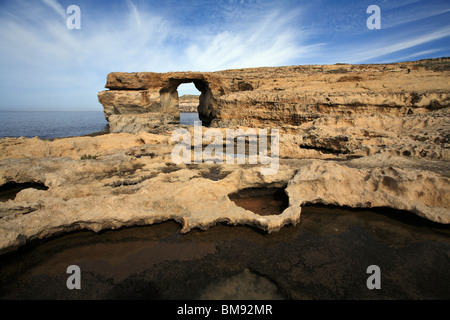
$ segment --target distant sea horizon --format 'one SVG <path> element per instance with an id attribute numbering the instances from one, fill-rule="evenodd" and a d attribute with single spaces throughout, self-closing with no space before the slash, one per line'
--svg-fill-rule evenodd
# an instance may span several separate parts
<path id="1" fill-rule="evenodd" d="M 103 111 L 0 111 L 0 138 L 15 137 L 24 137 L 29 138 L 38 137 L 41 139 L 50 139 L 89 135 L 95 133 L 108 131 L 108 124 Z M 189 125 L 193 125 L 194 121 L 198 120 L 198 114 L 194 113 L 180 113 L 180 124 Z"/>

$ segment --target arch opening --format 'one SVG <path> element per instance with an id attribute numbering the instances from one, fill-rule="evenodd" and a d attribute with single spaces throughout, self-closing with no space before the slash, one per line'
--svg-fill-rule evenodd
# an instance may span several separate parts
<path id="1" fill-rule="evenodd" d="M 200 121 L 198 114 L 199 99 L 201 92 L 194 87 L 196 86 L 192 83 L 181 83 L 177 89 L 178 93 L 179 100 L 180 118 L 180 125 L 194 125 L 196 121 Z"/>
<path id="2" fill-rule="evenodd" d="M 193 83 L 196 89 L 200 92 L 197 110 L 199 119 L 202 123 L 202 125 L 208 127 L 217 114 L 214 107 L 214 98 L 208 83 L 204 80 L 200 79 L 170 79 L 167 86 L 160 90 L 160 95 L 161 107 L 164 112 L 168 112 L 175 115 L 176 124 L 180 124 L 180 113 L 178 87 L 182 84 L 189 83 Z"/>

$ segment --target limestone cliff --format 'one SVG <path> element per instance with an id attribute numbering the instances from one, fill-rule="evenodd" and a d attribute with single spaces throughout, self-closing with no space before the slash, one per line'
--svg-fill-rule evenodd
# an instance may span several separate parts
<path id="1" fill-rule="evenodd" d="M 146 114 L 140 117 L 141 128 L 168 123 L 177 123 L 179 114 L 177 87 L 183 83 L 193 82 L 201 93 L 198 110 L 201 119 L 205 124 L 217 127 L 242 126 L 297 126 L 324 116 L 344 116 L 382 114 L 397 116 L 425 114 L 450 106 L 450 59 L 443 58 L 411 62 L 371 65 L 317 65 L 229 70 L 216 72 L 128 73 L 115 72 L 108 74 L 106 86 L 109 90 L 100 92 L 98 96 L 113 132 L 134 131 L 127 124 L 127 119 L 132 119 L 135 114 Z M 125 118 L 118 121 L 118 117 Z"/>
<path id="2" fill-rule="evenodd" d="M 206 126 L 223 127 L 279 128 L 286 135 L 281 146 L 282 153 L 301 157 L 326 153 L 331 157 L 344 154 L 348 156 L 363 156 L 379 153 L 417 157 L 421 158 L 450 160 L 449 148 L 450 58 L 442 58 L 389 64 L 353 65 L 341 64 L 239 69 L 215 72 L 131 73 L 110 73 L 107 77 L 106 91 L 100 92 L 98 96 L 110 125 L 111 132 L 127 132 L 132 133 L 178 123 L 180 110 L 177 89 L 181 83 L 192 82 L 201 93 L 198 109 L 200 118 Z"/>

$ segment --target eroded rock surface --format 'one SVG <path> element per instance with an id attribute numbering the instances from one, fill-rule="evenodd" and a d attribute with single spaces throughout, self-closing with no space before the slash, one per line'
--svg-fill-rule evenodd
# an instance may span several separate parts
<path id="1" fill-rule="evenodd" d="M 100 92 L 98 96 L 110 125 L 111 132 L 124 132 L 135 133 L 142 130 L 149 131 L 159 130 L 166 125 L 179 122 L 180 105 L 176 89 L 182 83 L 193 82 L 201 93 L 198 103 L 199 118 L 205 125 L 218 128 L 276 128 L 286 135 L 281 146 L 281 156 L 309 157 L 320 157 L 322 153 L 332 157 L 344 154 L 348 156 L 364 156 L 381 153 L 393 156 L 418 157 L 433 160 L 450 160 L 450 124 L 448 107 L 450 103 L 450 58 L 441 58 L 402 63 L 371 65 L 349 65 L 343 64 L 240 69 L 215 72 L 131 73 L 111 73 L 107 75 L 106 91 Z"/>
<path id="2" fill-rule="evenodd" d="M 406 157 L 391 157 L 381 154 L 351 160 L 281 159 L 277 175 L 262 175 L 259 168 L 263 165 L 237 164 L 185 164 L 175 165 L 171 160 L 171 154 L 174 144 L 170 138 L 170 132 L 158 135 L 142 132 L 138 134 L 109 134 L 101 136 L 58 139 L 52 141 L 18 138 L 3 139 L 0 145 L 3 157 L 0 161 L 0 184 L 34 182 L 47 186 L 49 190 L 26 189 L 21 191 L 11 200 L 0 202 L 0 247 L 3 252 L 13 249 L 31 240 L 43 238 L 59 233 L 82 229 L 97 231 L 125 226 L 151 224 L 174 219 L 182 224 L 182 232 L 187 232 L 194 228 L 204 229 L 221 222 L 236 225 L 251 225 L 270 232 L 276 231 L 285 225 L 299 223 L 301 215 L 301 206 L 310 203 L 320 203 L 354 207 L 388 207 L 409 211 L 438 223 L 449 223 L 449 172 L 448 163 L 443 161 L 412 160 Z M 237 206 L 228 196 L 247 188 L 265 188 L 284 187 L 289 198 L 289 206 L 279 215 L 262 216 Z M 81 159 L 88 152 L 98 155 L 95 159 Z M 96 142 L 99 146 L 97 150 L 90 149 Z"/>
<path id="3" fill-rule="evenodd" d="M 301 222 L 301 206 L 316 203 L 362 208 L 385 207 L 403 210 L 441 224 L 450 224 L 450 182 L 449 59 L 436 59 L 385 65 L 364 65 L 302 66 L 233 70 L 210 73 L 112 73 L 108 75 L 107 90 L 98 94 L 113 132 L 105 135 L 48 140 L 20 138 L 5 138 L 0 140 L 0 185 L 11 183 L 34 183 L 45 186 L 44 190 L 26 188 L 10 199 L 0 201 L 0 252 L 7 252 L 32 240 L 80 229 L 97 231 L 125 226 L 150 224 L 171 220 L 179 222 L 184 233 L 196 228 L 204 229 L 219 223 L 250 225 L 272 233 L 287 225 Z M 177 142 L 172 140 L 172 133 L 181 127 L 192 134 L 193 126 L 179 126 L 178 84 L 192 81 L 200 91 L 198 111 L 203 122 L 213 127 L 226 138 L 226 128 L 257 129 L 279 129 L 279 170 L 273 175 L 261 174 L 262 164 L 207 164 L 174 164 L 171 154 Z M 249 188 L 284 188 L 289 198 L 289 206 L 279 215 L 260 215 L 236 205 L 228 196 Z M 210 141 L 204 140 L 201 145 L 204 149 Z M 228 142 L 214 141 L 221 146 Z M 210 129 L 203 126 L 202 133 Z"/>
<path id="4" fill-rule="evenodd" d="M 324 117 L 351 119 L 363 115 L 386 115 L 393 116 L 416 115 L 427 115 L 450 105 L 449 88 L 450 59 L 446 58 L 403 63 L 371 65 L 317 65 L 242 69 L 213 72 L 188 72 L 154 73 L 150 72 L 128 73 L 115 72 L 108 74 L 106 86 L 109 90 L 98 93 L 98 98 L 104 107 L 105 115 L 110 123 L 112 132 L 128 132 L 179 121 L 179 106 L 177 87 L 183 83 L 192 82 L 201 93 L 198 109 L 200 119 L 206 124 L 216 127 L 242 126 L 246 127 L 275 126 L 297 126 Z M 126 124 L 134 119 L 138 113 L 139 119 L 146 118 L 146 122 L 139 122 L 140 126 L 131 127 Z"/>

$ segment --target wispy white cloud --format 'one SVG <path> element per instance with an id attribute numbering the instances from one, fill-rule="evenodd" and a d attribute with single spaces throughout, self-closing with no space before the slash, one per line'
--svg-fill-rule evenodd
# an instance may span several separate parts
<path id="1" fill-rule="evenodd" d="M 450 3 L 444 4 L 444 5 L 431 2 L 424 5 L 421 3 L 414 2 L 414 3 L 407 5 L 401 7 L 401 9 L 395 10 L 382 10 L 383 29 L 394 28 L 403 25 L 407 24 L 416 23 L 421 20 L 431 18 L 450 12 Z"/>
<path id="2" fill-rule="evenodd" d="M 119 13 L 109 12 L 98 17 L 80 4 L 82 19 L 81 30 L 68 30 L 65 21 L 69 16 L 57 0 L 42 0 L 38 2 L 21 0 L 5 8 L 0 22 L 0 44 L 0 65 L 3 71 L 0 77 L 0 108 L 26 98 L 12 96 L 7 87 L 25 81 L 35 89 L 29 92 L 29 100 L 40 104 L 51 103 L 65 106 L 90 103 L 97 106 L 96 93 L 103 89 L 107 73 L 114 71 L 132 72 L 137 71 L 147 71 L 162 72 L 182 70 L 209 71 L 241 67 L 284 65 L 296 58 L 313 53 L 315 47 L 302 45 L 307 33 L 292 27 L 299 14 L 298 9 L 287 13 L 276 10 L 262 10 L 260 6 L 254 9 L 246 3 L 246 20 L 228 15 L 224 20 L 227 24 L 215 29 L 208 23 L 192 27 L 178 24 L 168 16 L 162 16 L 148 9 L 138 7 L 134 1 L 126 0 L 122 3 L 125 10 Z M 68 97 L 65 101 L 42 101 L 51 94 L 52 90 Z M 27 7 L 33 10 L 19 10 L 19 5 Z"/>
<path id="3" fill-rule="evenodd" d="M 100 8 L 87 0 L 77 0 L 82 16 L 81 30 L 68 30 L 66 24 L 67 14 L 61 0 L 15 0 L 0 3 L 0 108 L 31 105 L 43 107 L 51 104 L 55 108 L 76 108 L 82 105 L 101 110 L 96 94 L 103 89 L 107 73 L 115 71 L 133 72 L 138 71 L 166 72 L 171 71 L 211 71 L 236 68 L 312 63 L 357 62 L 383 58 L 387 54 L 398 53 L 403 56 L 416 53 L 401 51 L 450 36 L 450 27 L 441 24 L 439 28 L 412 31 L 407 29 L 372 40 L 362 38 L 354 40 L 353 36 L 363 33 L 365 26 L 365 5 L 359 4 L 358 11 L 349 4 L 350 14 L 346 16 L 347 9 L 340 4 L 326 9 L 329 14 L 324 17 L 318 1 L 311 0 L 308 4 L 314 11 L 307 11 L 303 5 L 289 1 L 234 0 L 181 2 L 175 19 L 171 8 L 157 11 L 157 6 L 166 6 L 165 0 L 150 8 L 149 1 L 129 0 L 110 1 L 113 5 Z M 435 14 L 445 10 L 435 4 L 425 15 Z M 416 50 L 431 54 L 436 48 L 421 47 Z M 418 19 L 422 16 L 412 14 L 399 22 Z M 418 0 L 403 0 L 402 5 L 414 5 Z M 197 6 L 186 14 L 182 11 L 191 5 Z M 397 2 L 381 2 L 382 8 Z M 329 32 L 333 33 L 332 37 L 318 38 L 318 34 L 328 36 Z M 316 20 L 320 22 L 325 19 L 326 24 L 311 24 Z M 383 19 L 383 29 L 389 23 Z M 382 19 L 388 18 L 384 14 L 382 9 Z"/>
<path id="4" fill-rule="evenodd" d="M 49 6 L 51 8 L 64 19 L 66 19 L 66 12 L 62 6 L 55 0 L 42 0 L 42 2 Z"/>
<path id="5" fill-rule="evenodd" d="M 141 27 L 141 22 L 140 15 L 138 11 L 137 6 L 133 4 L 134 3 L 130 0 L 127 0 L 127 3 L 131 13 L 132 18 L 133 18 L 138 26 Z"/>
<path id="6" fill-rule="evenodd" d="M 450 36 L 450 27 L 446 27 L 418 36 L 410 36 L 406 38 L 402 38 L 402 36 L 391 38 L 389 42 L 385 41 L 378 41 L 366 47 L 362 50 L 356 51 L 350 54 L 347 61 L 350 63 L 359 63 L 378 58 L 386 55 L 391 54 L 405 50 L 437 40 L 445 38 Z"/>
<path id="7" fill-rule="evenodd" d="M 440 48 L 436 49 L 424 50 L 416 52 L 415 53 L 404 56 L 402 56 L 398 58 L 395 59 L 398 61 L 405 61 L 419 57 L 425 56 L 429 56 L 435 53 L 439 52 L 443 50 L 442 48 Z M 388 63 L 392 62 L 392 60 L 383 60 L 378 63 Z"/>
<path id="8" fill-rule="evenodd" d="M 219 70 L 230 68 L 266 66 L 270 66 L 286 64 L 294 59 L 300 59 L 304 56 L 309 56 L 314 54 L 317 46 L 306 45 L 305 40 L 308 36 L 307 32 L 298 28 L 294 29 L 291 27 L 298 18 L 298 13 L 294 12 L 290 14 L 272 11 L 250 22 L 243 29 L 242 27 L 224 31 L 204 37 L 199 41 L 193 41 L 186 51 L 186 57 L 192 66 L 199 70 Z"/>

